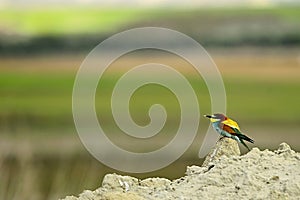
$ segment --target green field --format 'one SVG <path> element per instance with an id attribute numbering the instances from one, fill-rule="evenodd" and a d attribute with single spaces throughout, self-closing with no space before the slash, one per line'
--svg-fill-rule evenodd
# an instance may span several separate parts
<path id="1" fill-rule="evenodd" d="M 144 9 L 117 9 L 85 8 L 74 7 L 72 8 L 61 8 L 19 9 L 9 9 L 1 10 L 0 15 L 0 23 L 4 28 L 13 32 L 29 35 L 74 34 L 80 34 L 115 31 L 120 27 L 139 22 L 155 20 L 172 19 L 189 19 L 194 21 L 197 17 L 201 22 L 201 18 L 205 17 L 206 19 L 215 18 L 221 19 L 224 18 L 235 18 L 252 17 L 256 18 L 265 17 L 269 18 L 272 17 L 282 21 L 297 22 L 300 17 L 300 13 L 297 7 L 257 9 L 239 8 L 217 9 L 202 9 L 188 10 L 188 12 L 183 9 L 162 9 L 158 10 Z"/>
<path id="2" fill-rule="evenodd" d="M 28 35 L 48 35 L 55 34 L 53 35 L 62 34 L 64 35 L 69 34 L 79 34 L 101 32 L 108 32 L 114 30 L 120 26 L 133 21 L 139 16 L 140 11 L 136 10 L 131 10 L 115 9 L 109 10 L 92 8 L 84 9 L 80 8 L 56 9 L 49 9 L 46 8 L 42 9 L 28 9 L 17 10 L 11 9 L 0 11 L 0 23 L 8 29 L 14 32 L 22 33 Z"/>
<path id="3" fill-rule="evenodd" d="M 1 73 L 0 78 L 1 104 L 0 106 L 2 119 L 9 115 L 14 122 L 13 118 L 26 121 L 26 117 L 34 119 L 37 125 L 43 121 L 51 121 L 56 120 L 64 122 L 71 116 L 72 88 L 75 77 L 70 75 L 56 75 L 52 77 L 47 74 L 29 75 L 21 76 L 17 74 L 5 73 Z M 297 123 L 300 116 L 300 108 L 295 106 L 300 99 L 299 91 L 300 85 L 293 82 L 284 84 L 277 81 L 269 82 L 245 80 L 229 80 L 225 78 L 225 85 L 227 89 L 228 104 L 229 112 L 246 121 L 258 122 L 263 119 L 266 122 L 292 122 Z M 172 99 L 171 95 L 163 94 L 168 92 L 166 90 L 149 87 L 134 98 L 142 98 L 134 103 L 134 107 L 145 107 L 149 102 L 156 101 L 164 103 L 168 102 L 168 95 Z M 200 81 L 192 79 L 199 97 L 204 98 L 207 102 L 201 102 L 205 111 L 209 111 L 209 105 L 210 105 L 208 93 L 204 85 L 195 85 Z M 111 91 L 105 91 L 106 95 L 101 94 L 105 101 L 109 101 Z M 108 86 L 115 84 L 109 80 L 104 83 Z M 175 104 L 173 102 L 171 110 L 175 109 Z M 5 125 L 2 121 L 2 127 Z"/>

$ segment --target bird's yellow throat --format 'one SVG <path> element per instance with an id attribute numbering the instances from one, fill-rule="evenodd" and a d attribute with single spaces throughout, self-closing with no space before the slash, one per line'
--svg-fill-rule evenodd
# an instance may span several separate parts
<path id="1" fill-rule="evenodd" d="M 210 118 L 210 121 L 213 123 L 219 121 L 219 119 Z"/>

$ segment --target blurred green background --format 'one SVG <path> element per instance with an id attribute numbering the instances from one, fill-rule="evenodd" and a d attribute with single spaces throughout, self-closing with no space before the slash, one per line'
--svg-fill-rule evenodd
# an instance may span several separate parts
<path id="1" fill-rule="evenodd" d="M 103 6 L 59 5 L 21 6 L 4 6 L 0 6 L 0 178 L 0 199 L 57 199 L 66 195 L 77 194 L 86 189 L 95 189 L 100 186 L 103 176 L 107 173 L 127 174 L 106 167 L 93 158 L 82 145 L 76 132 L 72 116 L 72 91 L 77 71 L 85 57 L 96 45 L 113 34 L 135 27 L 156 26 L 174 29 L 190 36 L 204 46 L 218 67 L 223 77 L 227 95 L 227 114 L 239 122 L 242 130 L 255 141 L 254 147 L 274 149 L 282 142 L 287 142 L 295 150 L 299 151 L 300 103 L 300 7 L 296 4 L 262 4 L 210 6 L 198 5 L 186 7 L 179 5 L 172 7 L 156 5 L 151 7 L 143 6 Z M 201 114 L 210 113 L 210 97 L 204 82 L 200 75 L 195 72 L 190 64 L 174 55 L 153 50 L 148 50 L 141 52 L 133 52 L 116 60 L 107 71 L 97 90 L 96 101 L 97 113 L 101 124 L 115 143 L 122 147 L 141 152 L 152 150 L 164 146 L 175 135 L 180 117 L 180 110 L 175 96 L 166 89 L 155 85 L 143 86 L 133 95 L 130 106 L 132 117 L 139 125 L 146 125 L 149 121 L 147 111 L 153 103 L 160 103 L 164 105 L 168 113 L 168 119 L 162 133 L 146 141 L 142 141 L 125 136 L 116 126 L 110 110 L 110 97 L 114 85 L 121 75 L 133 67 L 148 62 L 156 62 L 172 66 L 188 78 L 198 96 Z M 129 174 L 142 178 L 153 176 L 172 178 L 183 176 L 186 166 L 193 164 L 201 164 L 202 160 L 198 158 L 198 151 L 209 124 L 207 119 L 201 118 L 198 134 L 193 144 L 181 158 L 169 166 L 161 170 L 144 174 Z"/>

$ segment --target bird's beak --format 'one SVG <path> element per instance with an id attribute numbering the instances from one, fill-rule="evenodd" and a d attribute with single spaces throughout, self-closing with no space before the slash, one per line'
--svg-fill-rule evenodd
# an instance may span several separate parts
<path id="1" fill-rule="evenodd" d="M 213 117 L 210 115 L 204 115 L 204 117 L 211 118 Z"/>

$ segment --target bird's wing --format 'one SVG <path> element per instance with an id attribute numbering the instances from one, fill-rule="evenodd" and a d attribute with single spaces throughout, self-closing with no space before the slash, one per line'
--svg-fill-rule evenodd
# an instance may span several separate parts
<path id="1" fill-rule="evenodd" d="M 220 128 L 228 133 L 232 135 L 235 135 L 239 133 L 239 131 L 235 128 L 232 127 L 225 124 L 220 124 L 221 127 Z"/>
<path id="2" fill-rule="evenodd" d="M 233 129 L 238 129 L 236 130 L 240 131 L 240 129 L 237 123 L 234 121 L 230 119 L 227 119 L 221 122 L 224 126 L 224 127 L 228 126 Z"/>

